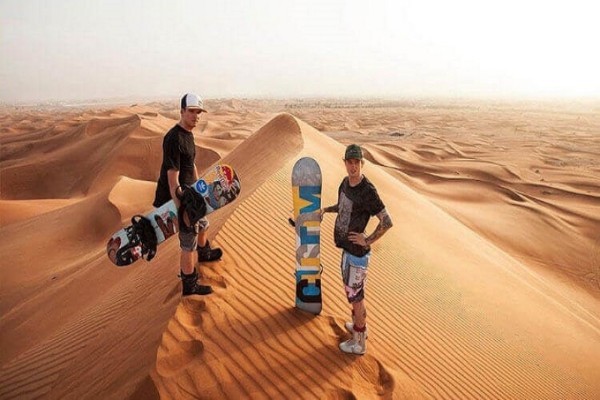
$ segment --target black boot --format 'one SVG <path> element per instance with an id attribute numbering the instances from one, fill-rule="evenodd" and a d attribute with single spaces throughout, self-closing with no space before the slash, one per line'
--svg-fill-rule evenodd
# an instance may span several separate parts
<path id="1" fill-rule="evenodd" d="M 195 268 L 193 273 L 189 275 L 184 274 L 182 270 L 180 276 L 181 277 L 183 289 L 182 292 L 182 296 L 187 296 L 196 294 L 199 295 L 207 295 L 213 292 L 211 286 L 199 285 L 197 281 L 198 277 L 198 273 Z"/>
<path id="2" fill-rule="evenodd" d="M 198 256 L 198 262 L 207 262 L 219 260 L 222 256 L 222 250 L 219 248 L 211 248 L 208 239 L 204 247 L 197 246 Z"/>

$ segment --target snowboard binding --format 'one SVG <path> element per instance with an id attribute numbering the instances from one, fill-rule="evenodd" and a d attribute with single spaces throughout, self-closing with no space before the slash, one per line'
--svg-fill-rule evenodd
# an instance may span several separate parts
<path id="1" fill-rule="evenodd" d="M 131 243 L 135 246 L 141 246 L 141 256 L 149 261 L 156 255 L 157 243 L 157 237 L 154 229 L 149 219 L 141 215 L 134 215 L 131 220 L 132 224 L 132 239 Z"/>
<path id="2" fill-rule="evenodd" d="M 192 231 L 197 222 L 207 214 L 207 206 L 203 197 L 190 186 L 182 186 L 182 193 L 179 197 L 181 205 L 178 211 L 179 225 L 182 230 Z M 186 215 L 189 222 L 189 226 L 185 220 L 184 215 Z"/>

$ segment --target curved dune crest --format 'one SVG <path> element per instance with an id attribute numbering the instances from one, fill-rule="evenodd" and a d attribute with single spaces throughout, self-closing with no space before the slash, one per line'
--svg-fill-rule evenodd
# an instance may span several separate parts
<path id="1" fill-rule="evenodd" d="M 243 184 L 243 196 L 247 194 L 246 188 L 249 186 L 252 190 L 267 179 L 269 175 L 276 171 L 291 157 L 297 154 L 302 149 L 303 141 L 303 133 L 299 128 L 297 120 L 289 114 L 280 114 L 274 118 L 245 140 L 224 158 L 224 162 L 233 166 L 238 173 Z"/>
<path id="2" fill-rule="evenodd" d="M 110 156 L 118 148 L 120 143 L 127 138 L 131 131 L 139 127 L 140 120 L 136 116 L 115 120 L 93 120 L 71 129 L 53 134 L 45 143 L 32 145 L 27 140 L 21 145 L 28 150 L 22 153 L 16 163 L 6 167 L 2 166 L 2 177 L 0 189 L 4 199 L 67 198 L 86 194 L 90 188 L 96 176 L 101 172 Z"/>
<path id="3" fill-rule="evenodd" d="M 152 209 L 152 202 L 154 198 L 154 193 L 156 188 L 156 184 L 150 182 L 134 180 L 126 177 L 122 177 L 109 193 L 108 199 L 119 211 L 123 219 L 126 220 L 135 214 L 144 214 L 148 212 Z"/>

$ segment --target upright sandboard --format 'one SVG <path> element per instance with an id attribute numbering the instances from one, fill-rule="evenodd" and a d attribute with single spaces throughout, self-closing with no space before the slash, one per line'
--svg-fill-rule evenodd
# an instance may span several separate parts
<path id="1" fill-rule="evenodd" d="M 309 157 L 303 157 L 295 163 L 292 173 L 292 191 L 294 210 L 293 214 L 295 223 L 296 237 L 296 307 L 314 314 L 320 314 L 322 307 L 321 274 L 322 270 L 320 262 L 320 218 L 322 178 L 320 167 L 316 161 Z"/>

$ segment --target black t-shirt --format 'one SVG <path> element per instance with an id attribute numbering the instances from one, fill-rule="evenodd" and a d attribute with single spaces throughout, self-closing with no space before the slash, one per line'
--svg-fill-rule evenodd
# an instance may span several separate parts
<path id="1" fill-rule="evenodd" d="M 346 176 L 342 182 L 338 190 L 338 215 L 335 222 L 334 237 L 336 246 L 345 250 L 355 256 L 361 257 L 365 255 L 370 251 L 370 247 L 364 247 L 352 243 L 348 238 L 349 232 L 363 233 L 371 216 L 374 216 L 383 210 L 385 206 L 381 200 L 374 185 L 364 176 L 362 180 L 356 187 L 350 187 L 349 180 Z"/>
<path id="2" fill-rule="evenodd" d="M 163 142 L 163 159 L 155 195 L 155 199 L 153 203 L 154 207 L 158 207 L 171 200 L 167 172 L 170 169 L 175 169 L 179 171 L 179 185 L 190 185 L 194 183 L 194 174 L 195 146 L 193 134 L 177 124 L 165 135 Z"/>

